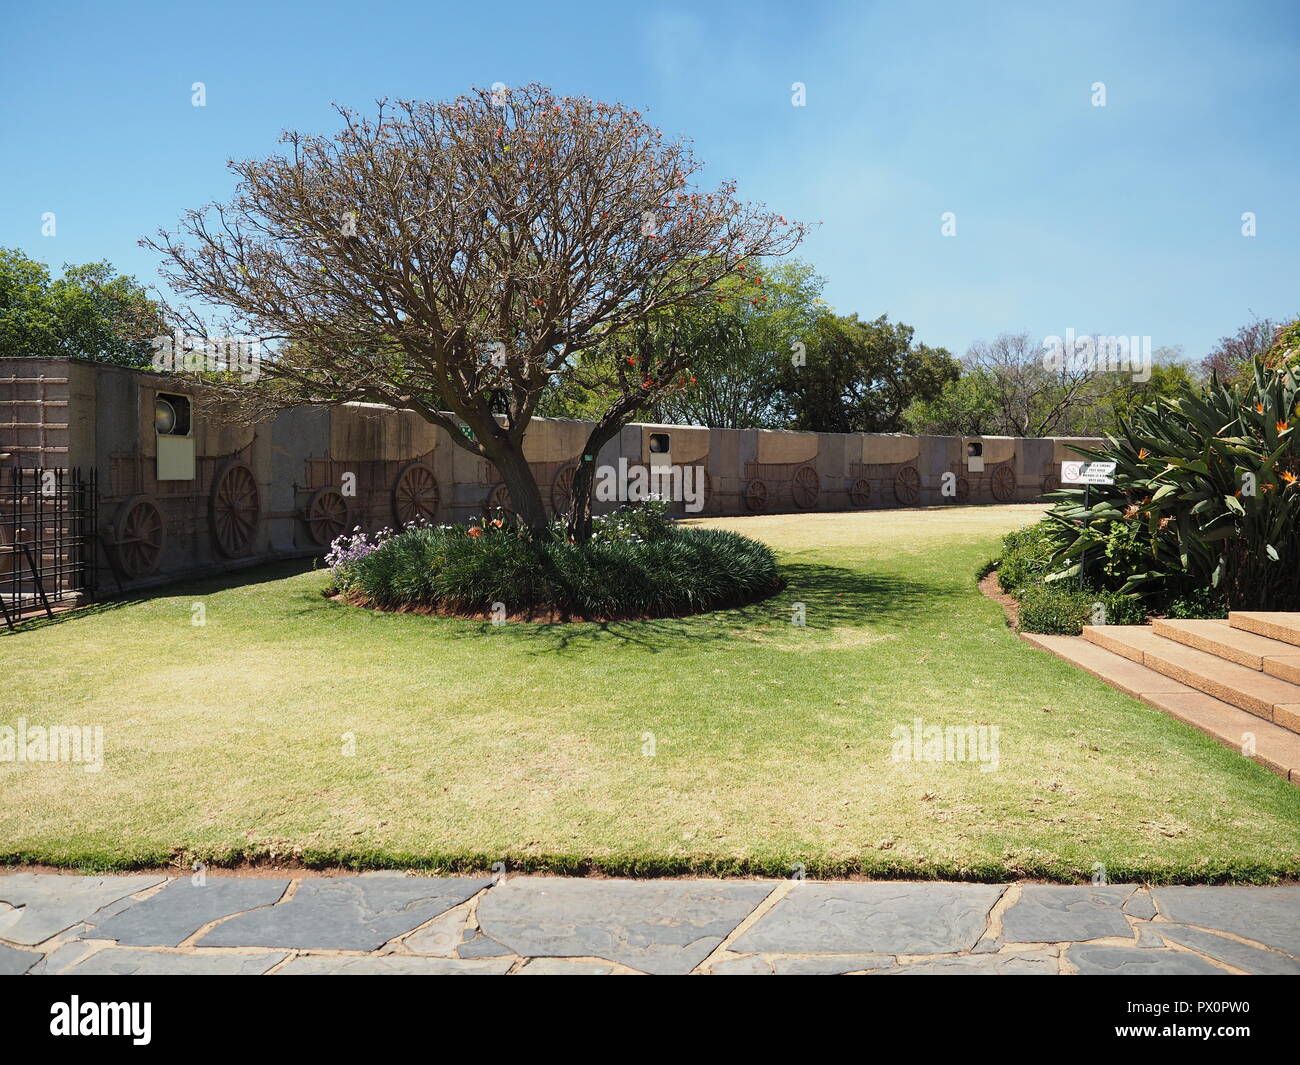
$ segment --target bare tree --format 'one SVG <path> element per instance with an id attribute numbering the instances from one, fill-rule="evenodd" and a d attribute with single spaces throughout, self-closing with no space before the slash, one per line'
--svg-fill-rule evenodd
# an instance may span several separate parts
<path id="1" fill-rule="evenodd" d="M 1220 338 L 1215 347 L 1202 361 L 1201 366 L 1206 375 L 1213 373 L 1225 380 L 1234 378 L 1251 367 L 1255 358 L 1268 352 L 1284 323 L 1253 315 L 1251 321 L 1240 327 L 1234 335 Z"/>
<path id="2" fill-rule="evenodd" d="M 165 232 L 143 243 L 164 255 L 163 275 L 177 292 L 229 311 L 223 328 L 279 343 L 255 388 L 242 393 L 244 402 L 262 410 L 301 403 L 376 402 L 416 412 L 499 469 L 519 519 L 537 531 L 546 521 L 541 495 L 523 452 L 523 438 L 543 393 L 574 371 L 577 355 L 668 308 L 692 300 L 757 257 L 789 252 L 806 228 L 736 199 L 733 182 L 706 193 L 691 184 L 700 167 L 683 142 L 669 142 L 636 111 L 580 98 L 561 98 L 533 84 L 522 89 L 473 92 L 448 103 L 381 102 L 373 119 L 339 108 L 344 128 L 333 138 L 286 133 L 287 154 L 230 164 L 240 183 L 231 202 L 186 213 L 179 236 Z M 581 470 L 590 465 L 603 438 L 675 381 L 686 355 L 673 347 L 640 347 L 621 389 L 592 434 Z M 201 331 L 205 324 L 192 312 L 186 323 Z M 576 522 L 574 532 L 582 537 L 590 523 Z"/>

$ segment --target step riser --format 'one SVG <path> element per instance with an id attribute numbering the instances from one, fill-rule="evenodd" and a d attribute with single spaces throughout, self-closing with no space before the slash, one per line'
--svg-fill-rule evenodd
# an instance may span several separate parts
<path id="1" fill-rule="evenodd" d="M 1249 668 L 1258 670 L 1262 668 L 1262 656 L 1232 646 L 1226 643 L 1178 628 L 1163 619 L 1156 619 L 1152 625 L 1152 632 L 1165 638 Z"/>
<path id="2" fill-rule="evenodd" d="M 1157 645 L 1153 647 L 1146 641 L 1147 646 L 1132 646 L 1121 637 L 1107 633 L 1105 625 L 1083 629 L 1086 639 L 1128 659 L 1146 666 L 1163 675 L 1270 722 L 1274 722 L 1293 731 L 1300 732 L 1300 723 L 1288 724 L 1281 720 L 1275 721 L 1274 704 L 1244 688 L 1205 675 L 1196 670 L 1162 656 Z"/>
<path id="3" fill-rule="evenodd" d="M 1300 614 L 1280 615 L 1271 618 L 1261 613 L 1229 611 L 1229 622 L 1232 627 L 1300 647 Z"/>

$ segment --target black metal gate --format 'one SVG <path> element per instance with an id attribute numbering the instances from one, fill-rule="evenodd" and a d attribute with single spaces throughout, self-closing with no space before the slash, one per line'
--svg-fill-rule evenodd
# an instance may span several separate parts
<path id="1" fill-rule="evenodd" d="M 10 629 L 22 617 L 38 611 L 53 616 L 53 606 L 92 599 L 96 590 L 97 483 L 95 470 L 84 472 L 79 468 L 28 468 L 4 467 L 0 469 L 0 614 Z"/>

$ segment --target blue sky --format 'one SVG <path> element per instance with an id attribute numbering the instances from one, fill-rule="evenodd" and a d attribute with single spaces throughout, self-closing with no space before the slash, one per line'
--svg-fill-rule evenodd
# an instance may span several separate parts
<path id="1" fill-rule="evenodd" d="M 962 354 L 972 341 L 1006 331 L 1143 335 L 1197 357 L 1255 313 L 1277 317 L 1300 313 L 1300 136 L 1300 2 L 1219 4 L 697 3 L 342 3 L 320 0 L 309 4 L 62 3 L 9 8 L 0 52 L 0 245 L 19 247 L 53 266 L 102 258 L 154 285 L 158 261 L 135 241 L 233 189 L 226 158 L 269 155 L 282 128 L 333 132 L 332 101 L 363 109 L 380 96 L 447 99 L 472 86 L 539 81 L 560 90 L 641 108 L 670 135 L 690 137 L 710 179 L 736 178 L 742 196 L 819 226 L 799 252 L 828 279 L 827 298 L 840 313 L 886 314 L 916 326 L 918 338 Z M 205 82 L 207 106 L 191 106 L 191 84 Z M 957 236 L 941 236 L 942 214 L 956 213 Z M 806 107 L 791 106 L 793 82 L 806 84 Z M 56 214 L 57 236 L 40 235 L 46 211 Z M 1257 216 L 1257 236 L 1243 237 L 1241 215 Z M 1094 82 L 1105 83 L 1106 107 L 1092 106 Z"/>

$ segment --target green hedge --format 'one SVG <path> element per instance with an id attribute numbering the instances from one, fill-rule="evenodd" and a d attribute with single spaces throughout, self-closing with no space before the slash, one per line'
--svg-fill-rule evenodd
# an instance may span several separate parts
<path id="1" fill-rule="evenodd" d="M 1042 634 L 1079 635 L 1084 625 L 1095 624 L 1130 625 L 1146 622 L 1146 611 L 1139 600 L 1112 591 L 1091 589 L 1058 583 L 1033 585 L 1024 589 L 1020 597 L 1019 631 Z"/>
<path id="2" fill-rule="evenodd" d="M 350 598 L 384 608 L 432 608 L 465 615 L 485 614 L 500 602 L 509 616 L 552 616 L 603 619 L 674 616 L 746 604 L 773 595 L 784 586 L 772 551 L 764 544 L 727 531 L 673 527 L 651 541 L 634 538 L 571 544 L 560 537 L 535 540 L 508 526 L 498 528 L 442 526 L 409 529 L 331 567 L 336 589 Z"/>

